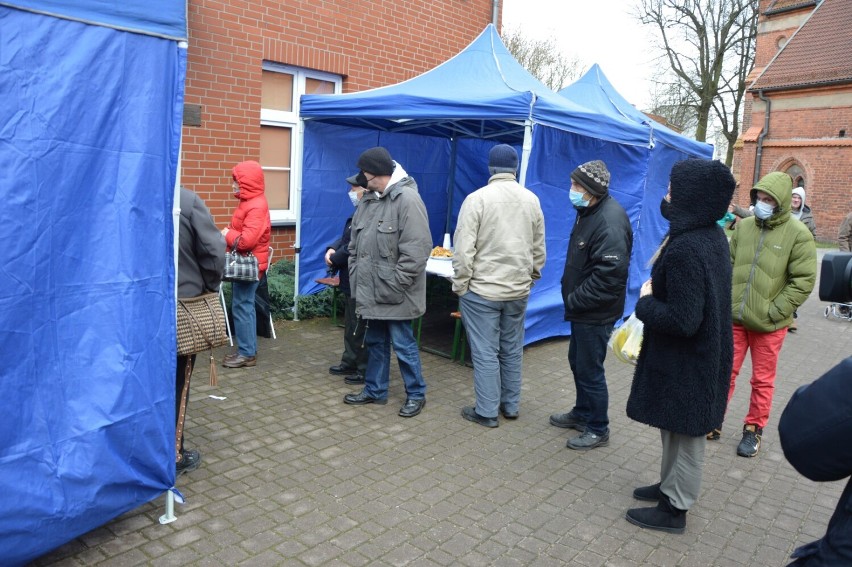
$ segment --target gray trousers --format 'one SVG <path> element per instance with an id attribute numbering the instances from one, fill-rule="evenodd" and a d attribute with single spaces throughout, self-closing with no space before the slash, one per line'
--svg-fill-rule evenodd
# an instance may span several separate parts
<path id="1" fill-rule="evenodd" d="M 497 418 L 499 405 L 503 403 L 506 411 L 517 412 L 521 396 L 524 323 L 528 298 L 506 301 L 492 301 L 481 297 L 470 290 L 459 298 L 460 308 L 474 367 L 474 388 L 476 399 L 475 411 L 482 417 Z"/>
<path id="2" fill-rule="evenodd" d="M 706 441 L 704 436 L 692 437 L 667 431 L 661 430 L 662 449 L 661 472 L 661 492 L 668 497 L 671 504 L 681 510 L 688 510 L 698 498 L 700 491 L 701 479 L 703 470 Z"/>

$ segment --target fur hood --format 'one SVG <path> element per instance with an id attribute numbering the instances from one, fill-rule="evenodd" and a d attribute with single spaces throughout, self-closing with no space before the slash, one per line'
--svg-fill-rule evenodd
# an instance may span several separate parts
<path id="1" fill-rule="evenodd" d="M 675 163 L 672 169 L 670 179 L 671 202 L 670 217 L 670 232 L 672 236 L 701 227 L 713 225 L 725 215 L 732 198 L 736 183 L 730 168 L 717 160 L 689 159 Z"/>

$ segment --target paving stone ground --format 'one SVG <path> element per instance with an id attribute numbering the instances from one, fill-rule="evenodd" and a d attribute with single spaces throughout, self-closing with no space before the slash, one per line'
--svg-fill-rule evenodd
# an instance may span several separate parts
<path id="1" fill-rule="evenodd" d="M 472 402 L 472 369 L 428 353 L 421 354 L 429 390 L 423 414 L 407 420 L 396 416 L 405 396 L 397 368 L 392 369 L 389 405 L 347 406 L 342 396 L 358 389 L 327 373 L 327 367 L 339 361 L 343 331 L 325 319 L 278 323 L 276 340 L 261 339 L 257 368 L 220 371 L 218 389 L 207 386 L 204 371 L 195 377 L 187 419 L 187 445 L 204 453 L 202 467 L 177 479 L 187 504 L 176 506 L 177 521 L 160 525 L 166 498 L 159 498 L 117 518 L 38 559 L 33 565 L 81 566 L 181 565 L 416 566 L 783 566 L 794 547 L 822 536 L 845 482 L 814 483 L 798 475 L 783 457 L 777 433 L 778 417 L 796 387 L 813 380 L 852 352 L 852 323 L 826 319 L 816 292 L 799 311 L 799 332 L 787 337 L 781 357 L 773 409 L 758 458 L 746 459 L 735 455 L 747 406 L 750 365 L 748 358 L 728 413 L 721 441 L 708 443 L 701 497 L 688 516 L 686 534 L 674 535 L 640 529 L 623 519 L 626 509 L 640 505 L 631 496 L 633 488 L 658 481 L 661 449 L 658 430 L 630 421 L 624 413 L 633 369 L 609 356 L 606 365 L 610 394 L 611 440 L 609 446 L 582 453 L 565 449 L 566 440 L 577 433 L 549 426 L 548 415 L 572 408 L 574 388 L 567 362 L 567 339 L 552 339 L 526 347 L 521 417 L 490 430 L 461 419 L 460 408 Z"/>

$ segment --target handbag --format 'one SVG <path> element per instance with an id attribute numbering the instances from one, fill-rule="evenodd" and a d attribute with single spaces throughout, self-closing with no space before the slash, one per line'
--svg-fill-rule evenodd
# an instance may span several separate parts
<path id="1" fill-rule="evenodd" d="M 231 251 L 226 251 L 224 281 L 239 281 L 254 282 L 259 281 L 259 268 L 257 258 L 250 251 L 246 254 L 240 254 L 237 250 L 239 240 L 239 236 L 234 242 Z"/>
<path id="2" fill-rule="evenodd" d="M 211 365 L 210 380 L 210 386 L 217 386 L 217 380 L 212 349 L 227 344 L 229 340 L 227 330 L 224 310 L 217 293 L 208 293 L 192 298 L 178 298 L 177 305 L 177 356 L 190 356 L 210 349 L 210 361 Z"/>

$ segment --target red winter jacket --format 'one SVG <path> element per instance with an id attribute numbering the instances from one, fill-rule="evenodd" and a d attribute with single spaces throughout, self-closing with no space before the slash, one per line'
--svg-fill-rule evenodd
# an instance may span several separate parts
<path id="1" fill-rule="evenodd" d="M 238 252 L 243 253 L 252 252 L 257 258 L 261 274 L 267 270 L 268 266 L 271 224 L 268 204 L 265 195 L 264 176 L 260 164 L 255 161 L 245 161 L 236 165 L 232 170 L 233 179 L 238 183 L 240 189 L 238 197 L 240 202 L 231 219 L 225 239 L 228 249 L 232 248 L 234 241 L 239 237 Z"/>

